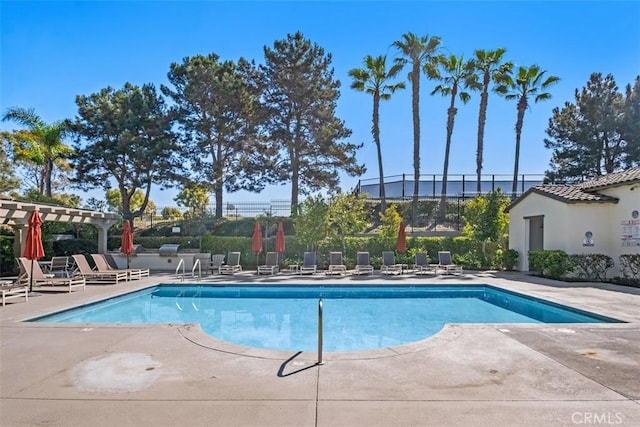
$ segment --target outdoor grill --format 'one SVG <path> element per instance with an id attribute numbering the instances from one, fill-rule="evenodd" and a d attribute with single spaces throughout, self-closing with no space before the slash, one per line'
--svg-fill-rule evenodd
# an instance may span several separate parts
<path id="1" fill-rule="evenodd" d="M 159 255 L 162 256 L 177 256 L 179 246 L 181 245 L 177 244 L 163 244 L 159 249 Z"/>
<path id="2" fill-rule="evenodd" d="M 139 252 L 143 251 L 143 249 L 142 245 L 138 244 L 134 244 L 133 246 L 134 252 L 132 253 L 136 254 Z M 116 250 L 116 252 L 121 252 L 121 247 L 118 247 Z"/>

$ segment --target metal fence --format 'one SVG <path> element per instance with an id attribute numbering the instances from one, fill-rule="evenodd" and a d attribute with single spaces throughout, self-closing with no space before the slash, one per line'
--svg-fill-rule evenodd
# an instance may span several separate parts
<path id="1" fill-rule="evenodd" d="M 481 194 L 490 193 L 500 188 L 504 194 L 511 196 L 519 196 L 533 186 L 543 184 L 544 174 L 526 175 L 520 175 L 517 185 L 518 190 L 515 195 L 511 194 L 513 182 L 513 176 L 492 174 L 481 176 Z M 391 199 L 411 199 L 414 191 L 414 182 L 412 174 L 409 179 L 407 174 L 384 177 L 385 197 Z M 477 175 L 447 175 L 447 197 L 469 197 L 477 195 Z M 440 197 L 442 190 L 442 175 L 420 175 L 418 198 L 431 198 Z M 357 191 L 374 199 L 380 198 L 380 184 L 378 178 L 359 180 Z"/>

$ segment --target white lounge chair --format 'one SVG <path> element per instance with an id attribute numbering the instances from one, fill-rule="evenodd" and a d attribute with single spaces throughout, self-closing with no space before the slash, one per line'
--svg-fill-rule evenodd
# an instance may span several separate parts
<path id="1" fill-rule="evenodd" d="M 224 254 L 213 254 L 211 257 L 210 265 L 209 269 L 214 273 L 220 274 L 221 272 L 221 268 L 224 264 L 225 256 Z"/>
<path id="2" fill-rule="evenodd" d="M 369 252 L 357 252 L 355 274 L 372 274 L 374 270 L 372 265 L 370 263 L 370 256 Z"/>
<path id="3" fill-rule="evenodd" d="M 303 258 L 303 262 L 299 269 L 299 274 L 315 274 L 317 271 L 317 257 L 316 252 L 305 252 Z"/>
<path id="4" fill-rule="evenodd" d="M 55 256 L 51 258 L 51 263 L 47 272 L 53 274 L 57 277 L 69 277 L 69 257 L 65 256 Z"/>
<path id="5" fill-rule="evenodd" d="M 419 275 L 424 274 L 428 272 L 435 273 L 435 269 L 429 264 L 428 260 L 428 256 L 426 252 L 415 252 L 415 262 L 414 266 L 415 274 Z"/>
<path id="6" fill-rule="evenodd" d="M 72 256 L 75 267 L 74 274 L 78 274 L 85 278 L 86 282 L 92 284 L 117 284 L 120 282 L 127 281 L 128 275 L 126 271 L 112 270 L 101 272 L 92 269 L 84 255 L 78 254 Z"/>
<path id="7" fill-rule="evenodd" d="M 381 274 L 390 274 L 394 273 L 398 274 L 402 274 L 403 268 L 403 264 L 397 264 L 395 260 L 395 256 L 394 252 L 390 251 L 382 251 L 382 259 Z"/>
<path id="8" fill-rule="evenodd" d="M 451 254 L 449 251 L 439 251 L 438 254 L 439 262 L 435 269 L 438 271 L 444 271 L 445 274 L 456 274 L 461 275 L 463 272 L 462 267 L 455 264 L 453 262 Z"/>
<path id="9" fill-rule="evenodd" d="M 242 267 L 240 263 L 241 252 L 229 252 L 228 257 L 228 263 L 221 266 L 220 271 L 221 274 L 233 274 L 237 272 L 242 272 Z"/>
<path id="10" fill-rule="evenodd" d="M 28 260 L 26 257 L 19 257 L 18 261 L 20 265 L 21 273 L 21 278 L 20 283 L 42 291 L 56 291 L 65 290 L 70 293 L 75 289 L 80 289 L 84 290 L 86 282 L 85 278 L 80 276 L 62 277 L 55 278 L 53 274 L 45 274 L 41 268 L 37 261 Z"/>
<path id="11" fill-rule="evenodd" d="M 265 264 L 258 266 L 257 274 L 274 274 L 279 271 L 278 262 L 278 252 L 267 252 L 266 255 Z"/>
<path id="12" fill-rule="evenodd" d="M 330 252 L 330 257 L 328 269 L 325 273 L 329 275 L 338 274 L 342 275 L 346 273 L 346 267 L 343 263 L 342 256 L 342 252 Z"/>
<path id="13" fill-rule="evenodd" d="M 28 301 L 28 294 L 29 292 L 28 283 L 21 283 L 18 279 L 10 283 L 5 283 L 0 285 L 0 291 L 2 298 L 2 306 L 4 307 L 7 301 L 19 298 L 25 298 L 25 301 Z"/>
<path id="14" fill-rule="evenodd" d="M 91 254 L 97 270 L 98 272 L 103 273 L 112 271 L 116 271 L 125 272 L 127 275 L 127 280 L 134 280 L 149 276 L 149 269 L 127 268 L 129 269 L 113 269 L 107 262 L 103 254 Z"/>

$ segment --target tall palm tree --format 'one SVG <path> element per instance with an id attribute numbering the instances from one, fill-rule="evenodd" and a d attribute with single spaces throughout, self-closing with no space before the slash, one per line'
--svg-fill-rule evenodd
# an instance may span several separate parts
<path id="1" fill-rule="evenodd" d="M 33 109 L 28 109 L 15 107 L 8 109 L 2 119 L 4 121 L 12 121 L 25 127 L 26 131 L 13 131 L 17 159 L 24 160 L 42 167 L 40 178 L 37 178 L 40 194 L 52 197 L 52 178 L 56 161 L 64 158 L 72 153 L 72 148 L 62 142 L 67 130 L 66 122 L 60 121 L 49 124 L 45 123 L 41 117 L 37 115 Z"/>
<path id="2" fill-rule="evenodd" d="M 449 55 L 451 56 L 441 58 L 439 65 L 442 73 L 433 77 L 439 77 L 441 83 L 435 87 L 431 94 L 439 94 L 450 97 L 450 104 L 447 111 L 446 140 L 445 153 L 443 171 L 439 220 L 445 220 L 446 208 L 448 169 L 451 141 L 457 109 L 454 105 L 458 97 L 465 105 L 470 99 L 470 94 L 463 89 L 470 88 L 478 88 L 475 72 L 475 64 L 473 60 L 465 61 L 462 56 Z"/>
<path id="3" fill-rule="evenodd" d="M 514 171 L 512 189 L 512 199 L 517 191 L 518 176 L 519 156 L 521 140 L 521 136 L 525 112 L 530 105 L 528 100 L 533 97 L 534 103 L 550 99 L 552 94 L 544 91 L 549 87 L 561 79 L 555 76 L 546 76 L 547 72 L 536 65 L 528 67 L 519 66 L 516 74 L 509 76 L 505 82 L 497 88 L 497 92 L 504 95 L 506 100 L 517 100 L 517 119 L 515 127 L 516 135 L 516 142 L 514 164 Z"/>
<path id="4" fill-rule="evenodd" d="M 499 48 L 495 50 L 475 50 L 475 58 L 476 72 L 481 83 L 481 93 L 478 120 L 477 147 L 476 156 L 477 194 L 481 194 L 481 177 L 483 164 L 484 136 L 488 102 L 489 88 L 491 82 L 498 84 L 503 83 L 512 70 L 513 66 L 512 62 L 503 62 L 502 59 L 507 50 L 503 48 Z"/>
<path id="5" fill-rule="evenodd" d="M 372 135 L 377 148 L 378 163 L 379 169 L 381 209 L 383 214 L 386 209 L 386 198 L 384 186 L 384 179 L 381 148 L 379 122 L 379 105 L 381 100 L 389 100 L 391 96 L 396 90 L 406 88 L 403 82 L 392 84 L 387 82 L 396 76 L 401 69 L 401 65 L 397 64 L 387 70 L 386 60 L 386 56 L 380 56 L 374 57 L 367 55 L 364 59 L 364 68 L 351 69 L 348 73 L 353 79 L 351 86 L 352 89 L 365 92 L 373 96 Z"/>
<path id="6" fill-rule="evenodd" d="M 412 198 L 412 224 L 416 223 L 419 191 L 420 169 L 420 115 L 419 108 L 420 78 L 421 72 L 426 71 L 426 67 L 436 62 L 439 54 L 440 38 L 436 36 L 430 37 L 428 35 L 420 37 L 410 31 L 402 36 L 402 40 L 396 41 L 392 44 L 400 51 L 402 57 L 396 59 L 396 64 L 403 66 L 410 64 L 411 70 L 408 75 L 412 88 L 413 143 L 414 147 L 413 154 L 414 180 L 414 186 Z"/>

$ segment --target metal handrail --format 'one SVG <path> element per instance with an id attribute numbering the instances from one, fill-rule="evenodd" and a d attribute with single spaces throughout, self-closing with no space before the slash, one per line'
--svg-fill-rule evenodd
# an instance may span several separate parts
<path id="1" fill-rule="evenodd" d="M 201 266 L 200 259 L 198 258 L 196 258 L 194 262 L 194 264 L 192 268 L 192 277 L 196 277 L 195 274 L 196 267 L 198 268 L 198 272 L 197 281 L 201 281 L 201 277 L 202 275 L 201 270 Z"/>
<path id="2" fill-rule="evenodd" d="M 318 309 L 318 359 L 317 364 L 320 365 L 324 364 L 322 351 L 323 349 L 323 300 L 319 298 Z"/>
<path id="3" fill-rule="evenodd" d="M 185 272 L 185 263 L 183 258 L 181 258 L 176 268 L 175 274 L 178 275 L 180 267 L 182 267 L 182 272 L 181 281 L 184 282 Z"/>

